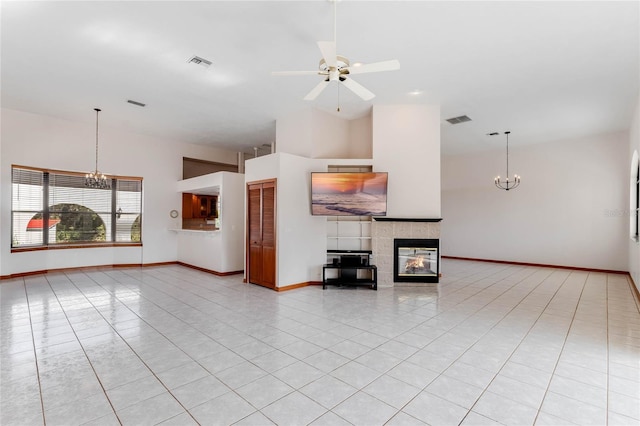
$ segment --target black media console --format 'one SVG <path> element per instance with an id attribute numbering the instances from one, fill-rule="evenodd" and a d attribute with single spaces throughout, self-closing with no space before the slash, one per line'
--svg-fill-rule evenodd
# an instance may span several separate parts
<path id="1" fill-rule="evenodd" d="M 370 264 L 371 251 L 329 251 L 328 256 L 332 261 L 324 265 L 322 277 L 324 290 L 327 285 L 348 286 L 368 286 L 377 291 L 377 267 Z M 329 278 L 327 275 L 333 275 Z"/>

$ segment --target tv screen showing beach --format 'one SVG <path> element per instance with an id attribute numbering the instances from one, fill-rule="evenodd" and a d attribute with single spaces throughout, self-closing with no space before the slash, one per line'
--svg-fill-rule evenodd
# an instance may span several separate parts
<path id="1" fill-rule="evenodd" d="M 387 204 L 387 173 L 371 172 L 325 172 L 311 174 L 311 193 L 312 215 L 339 216 L 385 216 Z"/>

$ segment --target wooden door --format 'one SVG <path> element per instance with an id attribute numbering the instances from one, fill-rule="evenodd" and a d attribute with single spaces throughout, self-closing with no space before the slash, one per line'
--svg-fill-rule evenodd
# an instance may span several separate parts
<path id="1" fill-rule="evenodd" d="M 271 288 L 275 288 L 276 264 L 276 230 L 275 223 L 276 217 L 275 213 L 276 181 L 270 180 L 248 184 L 247 190 L 248 222 L 247 260 L 248 272 L 247 276 L 249 282 Z"/>

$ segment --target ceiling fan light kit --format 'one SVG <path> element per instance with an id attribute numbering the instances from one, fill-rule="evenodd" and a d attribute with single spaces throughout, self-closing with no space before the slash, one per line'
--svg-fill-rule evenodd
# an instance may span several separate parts
<path id="1" fill-rule="evenodd" d="M 336 2 L 332 1 L 334 4 L 334 41 L 319 41 L 317 42 L 322 58 L 319 63 L 318 71 L 291 71 L 273 72 L 272 75 L 319 75 L 323 76 L 323 80 L 314 87 L 304 98 L 304 100 L 311 101 L 316 99 L 326 88 L 332 82 L 336 82 L 346 87 L 362 99 L 366 101 L 373 99 L 376 95 L 351 78 L 351 75 L 358 74 L 397 70 L 401 67 L 398 60 L 391 60 L 367 64 L 356 63 L 352 68 L 349 59 L 343 56 L 337 54 L 335 30 L 335 6 Z"/>

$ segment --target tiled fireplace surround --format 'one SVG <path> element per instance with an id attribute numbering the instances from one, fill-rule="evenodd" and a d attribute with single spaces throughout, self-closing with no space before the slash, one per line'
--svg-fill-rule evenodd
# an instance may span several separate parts
<path id="1" fill-rule="evenodd" d="M 378 287 L 409 286 L 423 285 L 425 284 L 407 283 L 394 283 L 393 279 L 394 257 L 394 238 L 401 238 L 430 239 L 440 239 L 440 235 L 441 225 L 439 221 L 434 221 L 426 222 L 419 219 L 399 219 L 396 221 L 392 219 L 385 219 L 384 221 L 378 220 L 374 220 L 372 224 L 372 261 L 378 268 Z"/>

